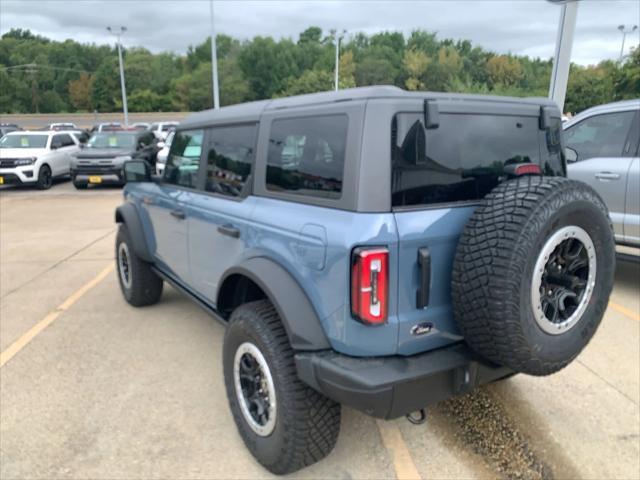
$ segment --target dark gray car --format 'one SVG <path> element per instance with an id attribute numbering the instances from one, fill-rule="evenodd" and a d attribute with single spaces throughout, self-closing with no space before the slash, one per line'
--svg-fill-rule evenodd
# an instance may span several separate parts
<path id="1" fill-rule="evenodd" d="M 101 184 L 124 185 L 125 179 L 123 172 L 123 166 L 126 161 L 134 159 L 144 160 L 154 166 L 159 147 L 158 141 L 152 132 L 148 131 L 143 132 L 135 131 L 114 131 L 110 132 L 97 132 L 91 137 L 82 151 L 78 153 L 71 164 L 70 173 L 75 187 L 80 189 L 86 188 L 88 184 Z"/>

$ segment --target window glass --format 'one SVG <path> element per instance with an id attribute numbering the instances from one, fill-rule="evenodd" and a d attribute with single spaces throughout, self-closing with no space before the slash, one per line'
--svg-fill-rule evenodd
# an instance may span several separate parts
<path id="1" fill-rule="evenodd" d="M 0 139 L 0 148 L 45 148 L 48 139 L 48 135 L 26 134 L 14 134 L 5 136 Z"/>
<path id="2" fill-rule="evenodd" d="M 396 114 L 392 126 L 392 206 L 403 206 L 478 200 L 490 192 L 503 178 L 505 165 L 523 163 L 541 163 L 539 122 L 537 117 L 519 117 L 513 116 L 441 114 L 439 128 L 426 130 L 422 122 L 423 114 Z M 547 139 L 549 149 L 556 149 L 556 138 Z"/>
<path id="3" fill-rule="evenodd" d="M 256 125 L 247 125 L 245 126 L 223 127 L 211 129 L 209 133 L 209 138 L 207 148 L 207 157 L 205 190 L 211 192 L 233 197 L 240 196 L 248 180 L 252 167 L 257 130 Z"/>
<path id="4" fill-rule="evenodd" d="M 269 142 L 266 185 L 268 190 L 325 198 L 337 199 L 341 197 L 347 135 L 348 117 L 344 115 L 329 115 L 325 116 L 278 120 L 272 123 Z"/>
<path id="5" fill-rule="evenodd" d="M 634 115 L 635 111 L 627 111 L 593 116 L 565 130 L 565 144 L 578 152 L 578 161 L 596 157 L 621 157 Z"/>
<path id="6" fill-rule="evenodd" d="M 55 135 L 53 141 L 58 143 L 61 147 L 73 146 L 76 144 L 75 143 L 69 134 L 62 134 L 60 135 Z"/>
<path id="7" fill-rule="evenodd" d="M 87 148 L 117 148 L 121 149 L 126 148 L 128 149 L 135 148 L 137 135 L 135 133 L 118 131 L 116 132 L 105 132 L 97 132 L 90 138 L 87 144 Z"/>
<path id="8" fill-rule="evenodd" d="M 197 176 L 202 148 L 203 136 L 203 130 L 189 130 L 189 131 L 176 132 L 167 161 L 164 174 L 164 180 L 169 183 L 186 187 L 195 188 L 197 181 Z"/>

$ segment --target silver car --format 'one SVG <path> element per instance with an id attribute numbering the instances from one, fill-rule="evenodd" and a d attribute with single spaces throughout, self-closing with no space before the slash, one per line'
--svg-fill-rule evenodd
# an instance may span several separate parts
<path id="1" fill-rule="evenodd" d="M 617 243 L 640 247 L 640 157 L 639 148 L 640 126 L 640 99 L 607 104 L 588 109 L 564 124 L 565 139 L 569 178 L 579 180 L 592 186 L 602 197 L 609 208 Z"/>

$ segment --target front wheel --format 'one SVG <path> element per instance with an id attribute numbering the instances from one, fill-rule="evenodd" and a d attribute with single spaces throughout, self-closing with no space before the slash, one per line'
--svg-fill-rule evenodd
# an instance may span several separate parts
<path id="1" fill-rule="evenodd" d="M 154 273 L 150 265 L 137 256 L 130 238 L 128 230 L 125 224 L 121 224 L 116 239 L 116 264 L 119 282 L 123 295 L 129 304 L 138 307 L 150 305 L 157 303 L 161 296 L 163 288 L 163 280 Z"/>
<path id="2" fill-rule="evenodd" d="M 223 366 L 226 390 L 231 410 L 237 427 L 248 449 L 263 466 L 274 474 L 288 474 L 321 460 L 333 449 L 339 433 L 341 412 L 340 405 L 305 385 L 298 377 L 290 344 L 286 333 L 276 311 L 269 301 L 262 300 L 240 306 L 233 313 L 225 337 L 223 351 Z"/>
<path id="3" fill-rule="evenodd" d="M 38 174 L 38 178 L 36 183 L 36 187 L 40 190 L 46 190 L 52 187 L 53 181 L 52 173 L 50 167 L 46 165 L 42 165 L 39 170 Z"/>

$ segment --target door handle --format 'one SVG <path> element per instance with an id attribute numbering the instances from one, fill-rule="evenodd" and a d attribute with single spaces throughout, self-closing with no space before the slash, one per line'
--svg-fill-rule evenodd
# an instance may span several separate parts
<path id="1" fill-rule="evenodd" d="M 217 228 L 218 232 L 224 235 L 231 236 L 229 237 L 235 238 L 239 238 L 240 236 L 240 230 L 236 228 L 229 224 L 225 224 L 227 225 L 222 225 Z"/>
<path id="2" fill-rule="evenodd" d="M 175 210 L 172 210 L 170 213 L 172 216 L 180 220 L 182 220 L 186 218 L 186 215 L 184 211 L 179 209 Z"/>
<path id="3" fill-rule="evenodd" d="M 620 179 L 620 175 L 615 173 L 607 172 L 600 172 L 596 174 L 595 173 L 595 178 L 599 179 L 600 180 L 616 180 Z"/>

